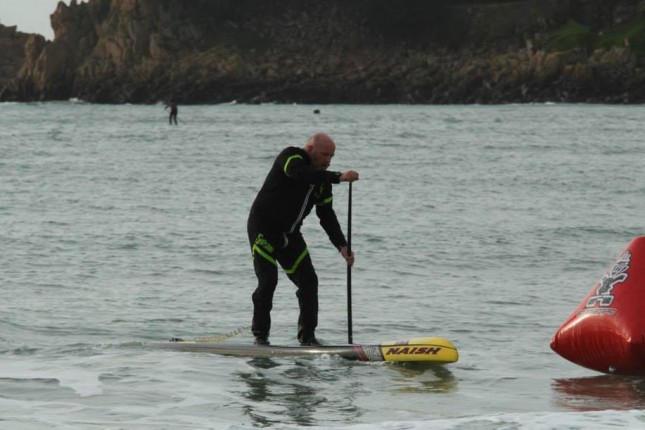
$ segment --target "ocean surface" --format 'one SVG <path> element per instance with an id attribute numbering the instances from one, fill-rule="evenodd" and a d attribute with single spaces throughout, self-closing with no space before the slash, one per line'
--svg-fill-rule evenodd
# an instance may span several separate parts
<path id="1" fill-rule="evenodd" d="M 561 105 L 442 106 L 250 105 L 179 106 L 179 126 L 169 126 L 163 106 L 97 105 L 70 103 L 0 104 L 0 429 L 313 429 L 390 430 L 451 429 L 586 429 L 645 428 L 645 379 L 603 375 L 568 362 L 549 350 L 550 338 L 632 239 L 645 233 L 645 106 Z M 276 154 L 286 146 L 300 146 L 316 131 L 328 132 L 338 144 L 331 170 L 359 170 L 362 179 L 353 186 L 352 240 L 357 262 L 352 272 L 353 339 L 363 345 L 423 336 L 442 336 L 452 341 L 461 352 L 458 363 L 436 367 L 350 362 L 336 357 L 255 359 L 159 350 L 149 344 L 175 337 L 219 336 L 249 325 L 255 280 L 246 235 L 247 212 Z M 346 268 L 312 213 L 303 228 L 320 280 L 320 323 L 317 334 L 328 345 L 347 342 Z M 296 345 L 297 302 L 292 284 L 281 274 L 273 311 L 272 344 Z M 348 186 L 335 186 L 334 206 L 344 229 L 347 224 Z M 250 343 L 250 333 L 244 332 L 224 342 Z"/>

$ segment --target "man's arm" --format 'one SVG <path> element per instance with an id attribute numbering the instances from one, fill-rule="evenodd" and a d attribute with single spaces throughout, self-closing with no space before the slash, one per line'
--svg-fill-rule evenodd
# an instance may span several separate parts
<path id="1" fill-rule="evenodd" d="M 334 245 L 340 252 L 343 257 L 346 261 L 348 266 L 352 266 L 354 262 L 354 254 L 349 252 L 346 239 L 343 233 L 332 205 L 333 198 L 330 192 L 329 196 L 320 203 L 316 205 L 316 213 L 320 220 L 321 225 Z"/>
<path id="2" fill-rule="evenodd" d="M 342 231 L 336 215 L 333 209 L 331 199 L 326 203 L 316 205 L 316 213 L 320 221 L 320 224 L 327 234 L 333 245 L 339 250 L 343 247 L 347 247 L 347 241 Z"/>
<path id="3" fill-rule="evenodd" d="M 317 169 L 304 158 L 308 156 L 299 152 L 287 149 L 280 156 L 279 161 L 285 175 L 295 181 L 310 184 L 320 184 L 324 182 L 339 183 L 342 173 Z"/>

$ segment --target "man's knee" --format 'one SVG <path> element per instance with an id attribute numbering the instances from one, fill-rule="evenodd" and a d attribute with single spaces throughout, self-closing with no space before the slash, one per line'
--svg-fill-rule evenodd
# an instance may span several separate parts
<path id="1" fill-rule="evenodd" d="M 315 270 L 311 267 L 304 266 L 300 268 L 293 273 L 290 277 L 292 281 L 298 288 L 310 290 L 317 290 L 318 286 L 318 278 Z"/>
<path id="2" fill-rule="evenodd" d="M 273 275 L 274 274 L 267 274 L 258 277 L 258 290 L 265 291 L 273 291 L 277 288 L 278 280 L 277 274 Z"/>

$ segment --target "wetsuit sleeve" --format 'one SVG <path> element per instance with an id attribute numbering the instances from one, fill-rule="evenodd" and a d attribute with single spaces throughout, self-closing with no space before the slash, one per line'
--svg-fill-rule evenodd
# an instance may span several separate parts
<path id="1" fill-rule="evenodd" d="M 316 204 L 316 213 L 320 220 L 321 225 L 327 234 L 330 240 L 335 247 L 340 250 L 340 248 L 347 245 L 346 239 L 343 233 L 332 205 L 333 198 L 330 192 L 327 196 Z"/>
<path id="2" fill-rule="evenodd" d="M 329 171 L 319 170 L 303 158 L 307 155 L 286 151 L 280 155 L 279 161 L 286 176 L 297 182 L 312 184 L 320 184 L 326 182 L 339 183 L 341 173 Z"/>

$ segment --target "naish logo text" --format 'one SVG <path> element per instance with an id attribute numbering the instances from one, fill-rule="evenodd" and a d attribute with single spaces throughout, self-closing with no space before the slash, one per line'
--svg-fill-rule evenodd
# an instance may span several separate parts
<path id="1" fill-rule="evenodd" d="M 435 355 L 439 353 L 442 349 L 441 347 L 411 347 L 407 346 L 405 347 L 400 347 L 388 347 L 387 351 L 385 355 Z"/>
<path id="2" fill-rule="evenodd" d="M 612 293 L 615 286 L 626 281 L 628 277 L 627 271 L 630 269 L 631 253 L 627 250 L 618 260 L 614 265 L 609 272 L 605 274 L 599 283 L 599 287 L 596 291 L 596 295 L 590 297 L 585 308 L 590 308 L 597 304 L 601 307 L 607 307 L 611 305 L 615 297 Z"/>

